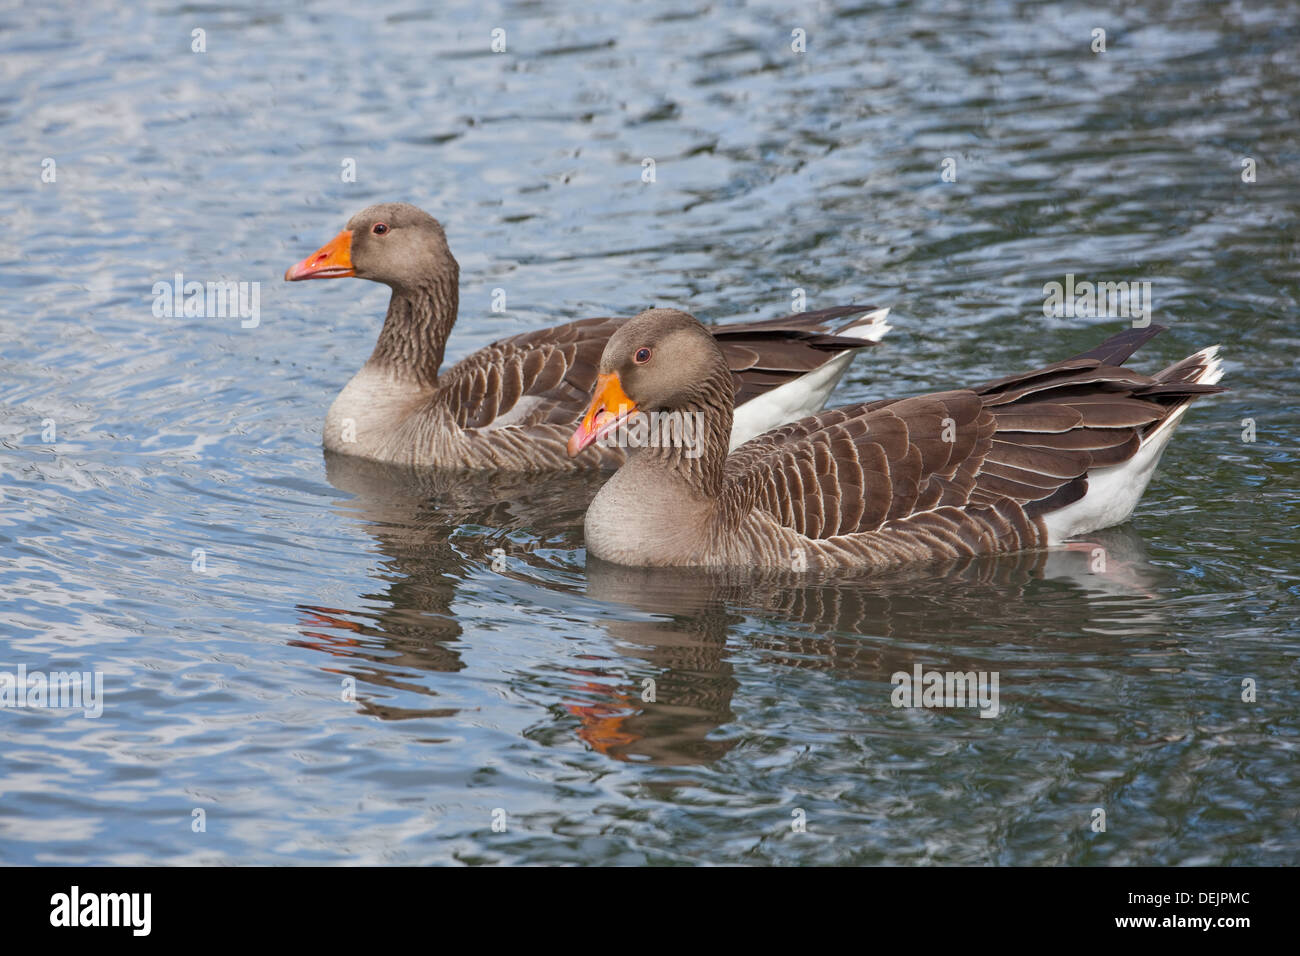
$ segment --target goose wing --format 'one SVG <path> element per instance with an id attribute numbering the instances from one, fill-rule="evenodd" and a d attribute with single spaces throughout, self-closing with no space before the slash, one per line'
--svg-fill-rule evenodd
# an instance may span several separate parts
<path id="1" fill-rule="evenodd" d="M 500 340 L 466 357 L 440 376 L 437 403 L 444 405 L 461 428 L 490 429 L 511 425 L 570 424 L 581 416 L 591 396 L 605 344 L 625 319 L 604 317 L 585 319 Z M 840 320 L 873 311 L 863 306 L 843 306 L 764 321 L 725 324 L 710 328 L 731 369 L 736 388 L 735 402 L 740 404 L 818 368 L 843 352 L 873 345 L 874 341 L 830 331 Z"/>
<path id="2" fill-rule="evenodd" d="M 978 387 L 830 410 L 762 435 L 742 446 L 728 459 L 724 506 L 735 517 L 757 508 L 808 539 L 823 539 L 848 535 L 871 536 L 874 546 L 949 555 L 1016 550 L 1044 543 L 1041 516 L 1079 500 L 1087 492 L 1089 470 L 1122 463 L 1136 455 L 1144 436 L 1197 395 L 1220 388 L 1195 382 L 1194 369 L 1148 377 L 1119 365 L 1141 342 L 1128 331 L 1083 355 Z"/>

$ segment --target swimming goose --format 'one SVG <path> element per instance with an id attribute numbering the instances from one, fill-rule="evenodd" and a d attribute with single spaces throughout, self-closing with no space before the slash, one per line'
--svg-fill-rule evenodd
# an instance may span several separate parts
<path id="1" fill-rule="evenodd" d="M 1151 377 L 1119 366 L 1161 327 L 1129 329 L 1092 350 L 1044 368 L 970 388 L 828 410 L 768 432 L 727 454 L 732 408 L 729 372 L 717 344 L 698 321 L 683 312 L 656 309 L 640 314 L 613 334 L 601 359 L 594 398 L 568 445 L 570 455 L 615 439 L 639 447 L 593 498 L 585 519 L 587 553 L 613 563 L 647 566 L 760 566 L 798 570 L 841 567 L 882 568 L 907 562 L 1038 548 L 1126 520 L 1142 494 L 1175 425 L 1196 397 L 1221 390 L 1217 346 L 1201 350 Z M 672 428 L 645 427 L 656 415 Z"/>
<path id="2" fill-rule="evenodd" d="M 446 342 L 457 316 L 459 268 L 438 220 L 405 202 L 371 206 L 354 216 L 332 241 L 284 273 L 288 281 L 356 276 L 389 285 L 392 292 L 385 321 L 372 355 L 334 401 L 327 414 L 322 441 L 327 450 L 391 463 L 521 471 L 619 464 L 625 459 L 621 448 L 603 448 L 585 461 L 574 462 L 564 453 L 567 435 L 585 407 L 602 349 L 624 319 L 592 318 L 510 337 L 494 343 L 440 372 Z M 736 405 L 733 442 L 737 445 L 760 433 L 819 410 L 858 351 L 877 342 L 888 331 L 887 310 L 848 305 L 766 321 L 730 324 L 712 329 L 731 378 Z"/>

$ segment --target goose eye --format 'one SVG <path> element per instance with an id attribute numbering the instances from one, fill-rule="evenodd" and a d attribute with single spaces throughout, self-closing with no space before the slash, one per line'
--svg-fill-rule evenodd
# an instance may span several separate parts
<path id="1" fill-rule="evenodd" d="M 651 349 L 643 347 L 637 350 L 634 356 L 634 361 L 638 364 L 643 364 L 648 362 L 651 357 Z"/>
<path id="2" fill-rule="evenodd" d="M 385 235 L 389 230 L 389 226 L 386 224 L 381 222 L 375 224 L 372 228 L 372 232 L 377 235 Z"/>

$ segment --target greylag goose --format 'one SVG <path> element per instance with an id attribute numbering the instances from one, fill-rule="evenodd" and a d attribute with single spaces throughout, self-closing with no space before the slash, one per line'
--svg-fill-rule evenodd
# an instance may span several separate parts
<path id="1" fill-rule="evenodd" d="M 586 551 L 601 559 L 626 565 L 877 569 L 909 562 L 1039 548 L 1126 520 L 1139 500 L 1179 419 L 1197 396 L 1224 390 L 1216 385 L 1222 374 L 1216 346 L 1202 350 L 1150 377 L 1119 366 L 1161 326 L 1122 331 L 1088 352 L 1036 370 L 970 388 L 831 409 L 768 432 L 727 454 L 732 412 L 730 372 L 717 344 L 698 321 L 683 312 L 656 309 L 640 314 L 613 334 L 602 356 L 594 396 L 568 447 L 571 455 L 625 432 L 624 443 L 640 446 L 594 497 L 585 518 Z M 673 422 L 672 430 L 630 429 L 628 424 L 655 415 Z"/>
<path id="2" fill-rule="evenodd" d="M 587 461 L 574 462 L 564 453 L 567 435 L 587 404 L 604 344 L 625 319 L 593 318 L 501 339 L 440 372 L 445 346 L 458 312 L 458 266 L 438 220 L 405 202 L 371 206 L 354 216 L 332 241 L 284 273 L 287 281 L 355 276 L 389 285 L 392 291 L 386 318 L 373 353 L 334 401 L 326 416 L 322 444 L 330 451 L 398 464 L 523 471 L 571 468 L 577 465 L 615 466 L 625 459 L 621 448 L 602 448 Z M 736 405 L 733 444 L 820 409 L 858 351 L 876 343 L 889 329 L 886 309 L 844 306 L 764 321 L 730 324 L 712 329 L 731 377 Z"/>

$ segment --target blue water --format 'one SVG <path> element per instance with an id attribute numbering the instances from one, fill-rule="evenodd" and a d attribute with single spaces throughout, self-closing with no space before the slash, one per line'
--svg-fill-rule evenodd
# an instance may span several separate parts
<path id="1" fill-rule="evenodd" d="M 0 11 L 0 669 L 100 671 L 104 713 L 0 709 L 0 861 L 7 863 L 780 863 L 1255 864 L 1300 862 L 1297 518 L 1300 15 L 1291 3 L 1159 3 L 1108 12 L 1054 3 L 781 4 L 444 4 L 323 2 L 264 6 L 89 3 Z M 320 430 L 326 406 L 371 350 L 388 290 L 356 280 L 287 285 L 279 277 L 370 202 L 410 200 L 442 219 L 463 272 L 453 359 L 502 336 L 579 317 L 677 305 L 712 321 L 783 314 L 801 287 L 811 308 L 866 301 L 893 307 L 887 346 L 857 360 L 833 404 L 985 380 L 1089 348 L 1123 322 L 1043 316 L 1043 284 L 1066 276 L 1152 282 L 1155 321 L 1171 327 L 1134 360 L 1148 372 L 1207 344 L 1223 343 L 1229 391 L 1191 410 L 1133 520 L 1078 549 L 870 578 L 769 579 L 634 572 L 586 561 L 580 525 L 592 480 L 410 479 L 321 456 Z M 914 666 L 999 672 L 1002 711 L 894 709 L 890 675 Z M 260 320 L 154 316 L 152 287 L 180 273 L 188 280 L 260 282 Z M 1093 570 L 1090 546 L 1105 548 L 1107 572 Z M 492 29 L 505 29 L 506 53 L 490 52 Z"/>

